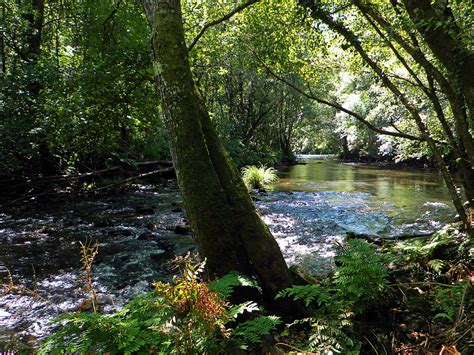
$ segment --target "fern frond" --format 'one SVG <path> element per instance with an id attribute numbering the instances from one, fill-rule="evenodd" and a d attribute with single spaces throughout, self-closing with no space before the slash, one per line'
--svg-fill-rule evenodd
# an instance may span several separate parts
<path id="1" fill-rule="evenodd" d="M 249 343 L 256 344 L 260 342 L 263 337 L 271 333 L 272 330 L 277 326 L 282 323 L 279 317 L 272 315 L 268 316 L 260 316 L 251 320 L 245 322 L 241 324 L 235 329 L 234 336 L 237 339 L 245 343 Z"/>
<path id="2" fill-rule="evenodd" d="M 284 290 L 279 292 L 276 297 L 277 298 L 289 297 L 296 301 L 303 300 L 306 306 L 310 305 L 315 299 L 319 306 L 330 301 L 332 297 L 327 290 L 317 285 L 313 285 L 301 285 L 293 286 Z"/>
<path id="3" fill-rule="evenodd" d="M 234 288 L 238 286 L 243 286 L 248 287 L 259 288 L 256 282 L 246 276 L 236 272 L 231 272 L 216 280 L 211 282 L 208 286 L 210 290 L 219 294 L 223 297 L 227 299 L 231 296 Z"/>
<path id="4" fill-rule="evenodd" d="M 433 259 L 429 261 L 428 262 L 428 267 L 438 274 L 442 274 L 441 273 L 443 269 L 446 265 L 446 262 L 442 260 L 438 259 Z"/>
<path id="5" fill-rule="evenodd" d="M 245 302 L 237 305 L 230 308 L 228 312 L 231 317 L 236 318 L 239 314 L 243 314 L 245 312 L 253 312 L 261 309 L 259 307 L 255 302 L 249 301 Z"/>

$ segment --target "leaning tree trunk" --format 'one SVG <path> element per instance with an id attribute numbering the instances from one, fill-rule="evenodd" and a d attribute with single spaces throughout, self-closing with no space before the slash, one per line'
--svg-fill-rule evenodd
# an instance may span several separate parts
<path id="1" fill-rule="evenodd" d="M 179 0 L 141 0 L 153 33 L 154 64 L 161 101 L 171 142 L 173 160 L 186 209 L 201 256 L 207 258 L 207 265 L 212 274 L 221 275 L 235 270 L 257 277 L 267 299 L 271 301 L 278 291 L 291 286 L 291 276 L 278 245 L 268 229 L 258 215 L 236 168 L 230 161 L 217 136 L 208 113 L 193 81 L 187 54 Z"/>

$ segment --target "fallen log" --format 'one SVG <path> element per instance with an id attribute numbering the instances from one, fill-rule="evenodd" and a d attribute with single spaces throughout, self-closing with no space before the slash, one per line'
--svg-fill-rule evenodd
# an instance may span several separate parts
<path id="1" fill-rule="evenodd" d="M 96 192 L 104 190 L 113 188 L 136 180 L 152 176 L 169 174 L 174 172 L 174 168 L 172 167 L 168 167 L 170 168 L 166 168 L 149 172 L 141 174 L 121 180 L 117 182 L 88 191 L 89 193 L 92 192 Z"/>
<path id="2" fill-rule="evenodd" d="M 64 195 L 73 196 L 89 195 L 90 194 L 105 191 L 113 188 L 136 180 L 145 178 L 153 176 L 161 175 L 165 176 L 174 174 L 174 167 L 165 168 L 141 174 L 117 181 L 117 182 L 94 189 L 83 191 L 52 191 L 39 193 L 35 194 L 30 193 L 34 190 L 29 190 L 29 192 L 19 198 L 9 201 L 4 205 L 7 206 L 13 205 L 16 203 L 24 201 L 30 199 L 35 199 L 39 197 Z"/>

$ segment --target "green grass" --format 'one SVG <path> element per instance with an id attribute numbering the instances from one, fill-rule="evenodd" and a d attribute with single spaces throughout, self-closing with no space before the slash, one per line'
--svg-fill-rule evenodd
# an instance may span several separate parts
<path id="1" fill-rule="evenodd" d="M 241 169 L 243 179 L 245 183 L 249 190 L 254 189 L 262 188 L 266 184 L 272 183 L 278 181 L 277 171 L 271 167 L 268 168 L 263 165 L 259 167 L 254 165 L 250 165 L 245 167 Z"/>

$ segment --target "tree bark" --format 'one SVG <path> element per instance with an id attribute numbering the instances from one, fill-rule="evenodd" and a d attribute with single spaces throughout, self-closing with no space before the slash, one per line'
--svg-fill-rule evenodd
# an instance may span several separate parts
<path id="1" fill-rule="evenodd" d="M 188 218 L 192 226 L 201 256 L 207 258 L 207 265 L 211 273 L 219 276 L 234 270 L 257 277 L 268 301 L 272 302 L 277 292 L 291 285 L 291 276 L 277 243 L 257 213 L 238 171 L 229 158 L 221 144 L 213 127 L 208 113 L 193 81 L 187 54 L 179 0 L 141 0 L 153 33 L 154 64 L 161 101 L 171 142 L 173 162 L 175 167 Z"/>
<path id="2" fill-rule="evenodd" d="M 2 73 L 6 75 L 7 70 L 6 61 L 6 53 L 5 48 L 4 33 L 0 33 L 0 54 L 2 65 L 1 63 Z M 5 3 L 0 4 L 1 16 L 1 22 L 5 21 Z"/>
<path id="3" fill-rule="evenodd" d="M 28 22 L 28 27 L 26 37 L 26 43 L 25 58 L 33 64 L 36 64 L 38 60 L 41 53 L 41 49 L 42 33 L 44 16 L 45 4 L 45 0 L 31 0 L 31 8 L 23 16 Z"/>

